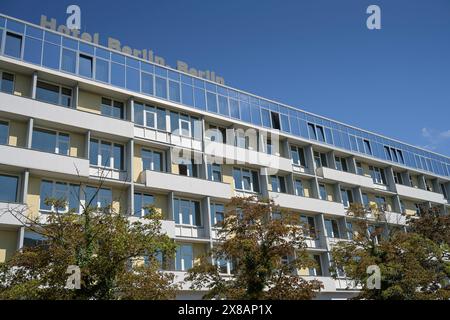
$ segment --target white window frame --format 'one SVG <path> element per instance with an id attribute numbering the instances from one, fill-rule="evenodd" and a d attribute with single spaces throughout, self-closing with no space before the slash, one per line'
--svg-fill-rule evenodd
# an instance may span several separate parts
<path id="1" fill-rule="evenodd" d="M 106 96 L 102 96 L 101 99 L 101 106 L 106 105 L 104 106 L 109 106 L 111 111 L 110 114 L 102 114 L 100 115 L 110 117 L 112 118 L 124 120 L 126 117 L 126 112 L 127 112 L 126 108 L 126 104 L 122 101 L 111 98 Z M 119 117 L 119 118 L 113 116 L 113 112 L 114 106 L 116 102 L 119 103 L 121 103 L 123 108 L 123 113 L 124 117 L 123 118 Z M 106 99 L 111 101 L 111 104 L 109 105 L 103 103 L 102 99 Z"/>
<path id="2" fill-rule="evenodd" d="M 174 214 L 178 214 L 178 218 L 179 222 L 177 225 L 187 226 L 197 228 L 203 228 L 203 221 L 201 203 L 198 201 L 188 199 L 180 198 L 174 198 L 174 201 L 178 201 L 178 210 L 179 211 Z M 184 224 L 183 221 L 183 214 L 181 208 L 181 204 L 186 201 L 190 202 L 189 203 L 189 224 Z M 199 203 L 198 207 L 200 211 L 199 214 L 200 222 L 198 225 L 194 224 L 195 213 L 195 205 L 193 206 L 194 210 L 192 210 L 192 203 Z"/>
<path id="3" fill-rule="evenodd" d="M 146 205 L 143 203 L 144 195 L 147 196 L 149 196 L 153 198 L 153 202 L 149 205 L 154 205 L 155 201 L 155 196 L 147 193 L 139 192 L 134 192 L 133 197 L 137 195 L 139 195 L 141 198 L 141 205 L 142 203 L 144 207 Z M 140 209 L 140 217 L 145 217 L 145 210 L 142 206 Z M 133 213 L 134 217 L 135 215 L 137 210 L 138 209 L 134 208 Z M 134 201 L 134 203 L 134 207 L 136 204 Z"/>
<path id="4" fill-rule="evenodd" d="M 56 186 L 64 184 L 66 188 L 65 192 L 65 196 L 67 203 L 65 209 L 64 209 L 58 212 L 61 213 L 67 213 L 69 210 L 70 185 L 76 186 L 80 188 L 78 198 L 79 200 L 77 213 L 81 212 L 80 210 L 81 194 L 82 194 L 81 190 L 81 186 L 76 184 L 60 181 L 45 179 L 41 179 L 41 183 L 44 181 L 52 183 L 52 188 L 51 197 L 53 198 L 57 198 L 56 195 Z M 41 209 L 41 194 L 39 194 L 39 211 L 42 212 L 56 212 L 56 208 L 52 205 L 50 210 L 46 209 Z"/>
<path id="5" fill-rule="evenodd" d="M 162 169 L 161 167 L 161 172 L 164 172 L 164 154 L 162 151 L 150 149 L 148 148 L 142 148 L 141 151 L 142 168 L 144 168 L 144 158 L 146 159 L 150 159 L 148 157 L 144 157 L 144 152 L 143 151 L 151 153 L 150 164 L 151 164 L 151 168 L 149 169 L 143 169 L 146 170 L 155 171 L 154 154 L 157 153 L 161 155 L 161 163 Z"/>
<path id="6" fill-rule="evenodd" d="M 70 135 L 71 137 L 70 133 L 61 131 L 57 131 L 55 130 L 42 127 L 38 126 L 34 126 L 33 129 L 33 133 L 35 129 L 36 129 L 44 131 L 51 132 L 55 133 L 56 139 L 55 148 L 54 153 L 57 154 L 61 155 L 70 156 L 71 142 Z M 68 144 L 67 153 L 65 154 L 60 153 L 59 151 L 60 147 L 59 145 L 61 141 L 60 140 L 60 135 L 66 135 L 68 138 Z"/>
<path id="7" fill-rule="evenodd" d="M 225 219 L 225 205 L 218 203 L 211 203 L 210 208 L 213 214 L 212 220 L 213 228 L 218 228 L 214 226 L 218 225 L 216 224 L 218 223 L 216 213 L 220 211 Z M 221 206 L 223 207 L 223 211 L 215 209 L 219 206 Z"/>
<path id="8" fill-rule="evenodd" d="M 194 263 L 194 249 L 192 245 L 190 244 L 180 244 L 180 248 L 177 253 L 179 252 L 181 256 L 182 257 L 178 257 L 178 255 L 175 257 L 176 261 L 176 266 L 178 265 L 177 260 L 179 259 L 180 264 L 180 268 L 176 270 L 179 271 L 187 271 L 186 266 L 185 260 L 190 257 L 191 259 L 191 264 L 193 267 Z M 186 252 L 182 249 L 187 247 L 191 248 L 187 255 Z"/>
<path id="9" fill-rule="evenodd" d="M 125 152 L 125 145 L 118 143 L 112 141 L 99 139 L 94 137 L 95 138 L 91 138 L 91 140 L 96 140 L 98 144 L 97 163 L 97 164 L 92 165 L 101 168 L 106 168 L 110 170 L 122 172 L 120 171 L 126 171 L 127 164 Z M 122 146 L 123 150 L 123 169 L 118 169 L 114 168 L 114 145 Z M 110 166 L 104 166 L 102 165 L 103 161 L 101 153 L 102 143 L 102 142 L 111 144 L 110 145 L 110 155 L 111 153 L 110 160 Z"/>

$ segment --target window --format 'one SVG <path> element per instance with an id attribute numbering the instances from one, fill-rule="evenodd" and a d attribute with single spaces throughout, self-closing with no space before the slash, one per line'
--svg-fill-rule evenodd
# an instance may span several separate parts
<path id="1" fill-rule="evenodd" d="M 154 203 L 154 197 L 151 195 L 140 193 L 134 193 L 134 216 L 141 217 L 149 214 L 150 212 L 149 207 L 153 205 Z"/>
<path id="2" fill-rule="evenodd" d="M 22 52 L 22 36 L 7 31 L 6 35 L 4 53 L 9 56 L 17 58 L 21 58 Z"/>
<path id="3" fill-rule="evenodd" d="M 310 123 L 308 123 L 309 138 L 310 137 L 312 139 L 317 140 L 317 137 L 314 124 Z"/>
<path id="4" fill-rule="evenodd" d="M 361 162 L 356 162 L 356 173 L 359 175 L 364 175 L 364 172 Z"/>
<path id="5" fill-rule="evenodd" d="M 304 189 L 303 184 L 301 180 L 295 180 L 294 183 L 295 194 L 298 196 L 304 196 Z"/>
<path id="6" fill-rule="evenodd" d="M 96 58 L 95 78 L 100 81 L 108 83 L 109 81 L 109 61 L 104 60 L 102 59 Z"/>
<path id="7" fill-rule="evenodd" d="M 365 152 L 367 154 L 372 155 L 372 150 L 371 148 L 370 141 L 365 139 L 362 141 L 364 142 Z"/>
<path id="8" fill-rule="evenodd" d="M 262 123 L 264 127 L 271 128 L 271 118 L 270 113 L 269 111 L 265 109 L 261 109 Z"/>
<path id="9" fill-rule="evenodd" d="M 59 182 L 44 180 L 42 179 L 40 189 L 40 210 L 56 212 L 58 210 L 60 212 L 67 212 L 70 210 L 77 213 L 79 212 L 80 196 L 80 187 L 79 185 L 64 183 L 66 182 Z M 56 208 L 54 206 L 50 206 L 45 202 L 49 199 L 65 200 L 66 204 L 66 207 L 62 209 L 63 208 Z"/>
<path id="10" fill-rule="evenodd" d="M 202 223 L 200 205 L 199 201 L 194 201 L 183 199 L 174 198 L 174 215 L 175 223 L 178 224 L 201 227 Z"/>
<path id="11" fill-rule="evenodd" d="M 198 177 L 198 172 L 199 172 L 197 164 L 194 164 L 194 160 L 192 159 L 181 159 L 182 162 L 178 164 L 179 174 L 180 175 L 191 177 Z"/>
<path id="12" fill-rule="evenodd" d="M 68 72 L 73 73 L 77 72 L 76 71 L 76 53 L 75 51 L 64 48 L 62 50 L 62 56 L 61 69 Z"/>
<path id="13" fill-rule="evenodd" d="M 313 255 L 313 258 L 316 264 L 317 265 L 313 268 L 309 268 L 309 275 L 312 276 L 322 276 L 321 260 L 320 255 Z"/>
<path id="14" fill-rule="evenodd" d="M 328 194 L 327 196 L 327 191 L 325 185 L 321 184 L 319 184 L 319 195 L 321 200 L 327 200 Z"/>
<path id="15" fill-rule="evenodd" d="M 193 266 L 193 249 L 192 245 L 179 245 L 181 246 L 177 247 L 176 254 L 176 263 L 175 267 L 177 271 L 186 271 L 192 268 Z"/>
<path id="16" fill-rule="evenodd" d="M 91 139 L 90 144 L 90 164 L 95 166 L 104 167 L 110 168 L 118 170 L 124 170 L 125 165 L 124 162 L 124 146 L 119 144 L 114 143 L 95 139 Z"/>
<path id="17" fill-rule="evenodd" d="M 215 203 L 211 203 L 211 221 L 214 227 L 215 226 L 216 226 L 223 222 L 225 217 L 224 216 L 224 205 Z"/>
<path id="18" fill-rule="evenodd" d="M 88 185 L 85 189 L 85 205 L 88 207 L 94 208 L 101 209 L 109 208 L 112 204 L 112 190 L 110 189 L 104 188 L 100 188 L 89 186 Z"/>
<path id="19" fill-rule="evenodd" d="M 162 172 L 163 170 L 162 152 L 157 152 L 152 150 L 142 149 L 141 152 L 142 159 L 143 165 L 143 170 L 149 170 Z"/>
<path id="20" fill-rule="evenodd" d="M 153 75 L 145 73 L 141 73 L 141 91 L 144 93 L 151 95 L 153 95 Z"/>
<path id="21" fill-rule="evenodd" d="M 155 79 L 156 79 L 155 82 L 156 96 L 159 97 L 166 99 L 167 97 L 167 80 L 163 78 L 156 76 Z"/>
<path id="22" fill-rule="evenodd" d="M 325 219 L 325 226 L 327 237 L 332 238 L 340 238 L 340 235 L 337 221 L 332 219 Z"/>
<path id="23" fill-rule="evenodd" d="M 369 209 L 370 209 L 370 203 L 368 195 L 365 193 L 363 193 L 362 196 L 362 200 L 364 207 L 364 208 Z"/>
<path id="24" fill-rule="evenodd" d="M 9 132 L 9 123 L 4 121 L 0 121 L 0 145 L 4 145 L 8 144 Z"/>
<path id="25" fill-rule="evenodd" d="M 92 78 L 93 72 L 93 58 L 89 56 L 82 54 L 80 54 L 79 57 L 79 75 L 86 77 Z"/>
<path id="26" fill-rule="evenodd" d="M 394 180 L 396 184 L 403 184 L 402 174 L 399 172 L 394 172 Z"/>
<path id="27" fill-rule="evenodd" d="M 276 176 L 272 175 L 271 177 L 271 181 L 272 191 L 275 192 L 282 193 L 286 193 L 286 191 L 285 178 L 281 176 Z"/>
<path id="28" fill-rule="evenodd" d="M 306 163 L 305 158 L 303 147 L 291 146 L 291 156 L 293 163 L 293 164 L 298 165 L 304 167 L 306 167 Z"/>
<path id="29" fill-rule="evenodd" d="M 1 75 L 0 91 L 12 94 L 14 91 L 14 75 L 6 72 L 2 72 Z"/>
<path id="30" fill-rule="evenodd" d="M 272 143 L 270 139 L 267 139 L 267 144 L 266 142 L 265 149 L 266 153 L 270 155 L 275 154 L 273 153 L 274 151 L 272 145 Z"/>
<path id="31" fill-rule="evenodd" d="M 273 130 L 274 129 L 280 130 L 281 129 L 280 122 L 279 114 L 275 112 L 271 112 L 272 126 Z"/>
<path id="32" fill-rule="evenodd" d="M 347 239 L 349 240 L 353 240 L 354 237 L 353 226 L 352 222 L 347 221 L 346 223 Z"/>
<path id="33" fill-rule="evenodd" d="M 243 190 L 253 192 L 260 192 L 259 187 L 258 173 L 259 172 L 250 170 L 237 168 L 233 168 L 233 172 L 234 184 L 235 188 L 239 190 Z"/>
<path id="34" fill-rule="evenodd" d="M 390 152 L 390 148 L 388 146 L 384 146 L 384 148 L 386 159 L 392 161 L 392 156 Z"/>
<path id="35" fill-rule="evenodd" d="M 124 119 L 124 106 L 123 102 L 116 101 L 106 98 L 102 98 L 101 103 L 101 114 L 107 116 L 116 118 L 120 119 Z"/>
<path id="36" fill-rule="evenodd" d="M 220 143 L 226 143 L 226 128 L 213 125 L 209 125 L 209 128 L 206 133 L 207 138 L 211 139 L 210 140 L 210 141 L 214 141 Z"/>
<path id="37" fill-rule="evenodd" d="M 251 138 L 247 135 L 245 135 L 245 131 L 240 129 L 236 129 L 238 130 L 235 130 L 235 141 L 234 145 L 237 147 L 242 148 L 249 149 L 250 139 Z"/>
<path id="38" fill-rule="evenodd" d="M 56 85 L 41 81 L 38 80 L 36 90 L 36 99 L 41 101 L 48 102 L 48 103 L 61 105 L 65 107 L 72 107 L 72 89 Z"/>
<path id="39" fill-rule="evenodd" d="M 314 217 L 308 216 L 302 216 L 304 215 L 300 216 L 300 220 L 304 229 L 305 235 L 307 237 L 311 237 L 309 238 L 315 239 L 317 238 L 317 234 L 315 228 L 315 222 Z"/>
<path id="40" fill-rule="evenodd" d="M 369 167 L 369 171 L 374 183 L 379 184 L 386 184 L 386 180 L 385 176 L 384 169 L 376 167 L 370 166 Z"/>
<path id="41" fill-rule="evenodd" d="M 222 180 L 221 166 L 222 165 L 213 163 L 214 164 L 208 164 L 208 174 L 209 180 L 219 182 L 223 181 Z"/>
<path id="42" fill-rule="evenodd" d="M 162 108 L 156 108 L 152 106 L 140 104 L 135 102 L 134 105 L 134 122 L 138 124 L 146 126 L 146 127 L 163 131 L 166 131 L 166 110 Z"/>
<path id="43" fill-rule="evenodd" d="M 349 189 L 341 189 L 342 202 L 344 206 L 344 207 L 348 208 L 351 203 L 353 203 L 353 195 L 351 190 Z"/>
<path id="44" fill-rule="evenodd" d="M 386 205 L 386 201 L 385 197 L 380 196 L 376 196 L 375 199 L 377 206 L 378 209 L 382 211 L 386 210 L 387 209 Z"/>
<path id="45" fill-rule="evenodd" d="M 0 175 L 0 202 L 13 203 L 17 202 L 18 192 L 18 186 L 19 178 L 16 176 L 4 175 Z"/>
<path id="46" fill-rule="evenodd" d="M 320 153 L 315 151 L 314 154 L 314 159 L 316 166 L 316 168 L 323 167 L 328 167 L 327 162 L 327 158 L 325 153 Z"/>
<path id="47" fill-rule="evenodd" d="M 323 127 L 319 126 L 316 126 L 316 130 L 317 136 L 319 141 L 324 142 L 325 142 L 325 138 L 324 131 Z"/>
<path id="48" fill-rule="evenodd" d="M 44 129 L 34 128 L 32 138 L 32 149 L 33 149 L 45 152 L 61 154 L 62 155 L 69 155 L 70 143 L 70 139 L 68 134 L 47 130 Z"/>
<path id="49" fill-rule="evenodd" d="M 344 158 L 339 157 L 335 157 L 336 169 L 337 170 L 341 171 L 348 172 L 347 163 L 346 159 Z"/>
<path id="50" fill-rule="evenodd" d="M 202 123 L 197 117 L 193 117 L 186 114 L 180 114 L 176 112 L 171 111 L 170 114 L 171 130 L 172 134 L 182 136 L 193 138 L 197 140 L 202 140 Z"/>

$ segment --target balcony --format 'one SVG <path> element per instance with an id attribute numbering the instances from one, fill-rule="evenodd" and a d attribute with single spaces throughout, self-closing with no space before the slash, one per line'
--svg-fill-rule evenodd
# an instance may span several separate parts
<path id="1" fill-rule="evenodd" d="M 320 167 L 316 169 L 317 175 L 323 177 L 324 179 L 341 182 L 346 184 L 359 186 L 367 188 L 375 188 L 372 178 L 365 176 L 359 175 L 352 173 L 337 170 L 325 167 Z"/>
<path id="2" fill-rule="evenodd" d="M 342 203 L 328 201 L 312 198 L 302 197 L 289 194 L 269 192 L 269 197 L 273 199 L 276 203 L 282 207 L 301 211 L 305 211 L 322 213 L 326 213 L 335 215 L 346 216 L 346 211 Z"/>
<path id="3" fill-rule="evenodd" d="M 27 209 L 26 205 L 22 204 L 14 203 L 8 203 L 0 202 L 0 225 L 4 226 L 13 227 L 19 227 L 23 226 L 26 221 L 25 215 L 27 217 Z"/>
<path id="4" fill-rule="evenodd" d="M 111 168 L 94 166 L 90 166 L 89 172 L 91 177 L 92 176 L 97 177 L 103 179 L 110 179 L 124 181 L 127 179 L 127 173 L 126 171 L 118 170 Z"/>
<path id="5" fill-rule="evenodd" d="M 173 238 L 175 237 L 175 222 L 171 220 L 160 220 L 161 226 L 161 233 L 166 234 L 168 237 Z M 142 223 L 144 223 L 148 220 L 133 216 L 131 216 L 128 218 L 131 223 L 133 223 L 138 221 Z"/>
<path id="6" fill-rule="evenodd" d="M 399 195 L 407 198 L 420 200 L 423 201 L 427 201 L 435 203 L 445 204 L 448 202 L 447 201 L 442 194 L 421 189 L 407 186 L 399 184 L 396 184 L 397 192 Z"/>
<path id="7" fill-rule="evenodd" d="M 46 171 L 56 173 L 74 176 L 89 177 L 89 161 L 85 159 L 50 153 L 43 152 L 35 150 L 4 145 L 0 145 L 0 153 L 2 156 L 0 163 L 4 165 L 8 165 L 23 168 L 28 168 L 32 170 Z"/>
<path id="8" fill-rule="evenodd" d="M 194 195 L 205 197 L 208 196 L 217 199 L 230 199 L 232 195 L 232 189 L 230 184 L 215 182 L 203 179 L 155 171 L 146 170 L 141 173 L 141 181 L 148 187 L 158 190 L 165 191 L 170 190 L 179 194 Z"/>
<path id="9" fill-rule="evenodd" d="M 357 285 L 356 281 L 346 278 L 338 278 L 334 280 L 335 282 L 336 291 L 337 290 L 346 290 L 357 291 L 361 289 L 362 288 L 361 285 Z"/>
<path id="10" fill-rule="evenodd" d="M 179 237 L 196 238 L 196 239 L 201 238 L 205 239 L 206 237 L 207 239 L 207 233 L 204 227 L 195 226 L 189 225 L 176 224 L 175 227 L 175 235 Z"/>
<path id="11" fill-rule="evenodd" d="M 80 128 L 93 131 L 111 134 L 112 129 L 115 135 L 129 138 L 133 138 L 134 134 L 133 129 L 133 123 L 126 121 L 74 109 L 51 104 L 31 99 L 4 93 L 0 93 L 0 111 L 11 113 L 42 120 L 58 123 L 72 127 Z"/>
<path id="12" fill-rule="evenodd" d="M 205 140 L 205 153 L 210 156 L 220 160 L 224 163 L 229 164 L 249 164 L 269 168 L 273 170 L 268 174 L 276 174 L 278 170 L 289 172 L 292 172 L 292 162 L 290 159 L 253 150 L 237 147 L 233 145 L 216 142 L 208 140 Z"/>

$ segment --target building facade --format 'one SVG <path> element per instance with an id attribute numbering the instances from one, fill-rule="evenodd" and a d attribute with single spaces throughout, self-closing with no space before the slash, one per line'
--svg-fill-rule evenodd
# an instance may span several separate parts
<path id="1" fill-rule="evenodd" d="M 17 250 L 40 240 L 9 212 L 27 208 L 28 215 L 44 217 L 53 210 L 42 201 L 48 197 L 64 197 L 68 199 L 68 209 L 80 210 L 80 203 L 102 183 L 102 188 L 93 202 L 100 206 L 111 203 L 114 209 L 136 219 L 145 215 L 144 205 L 152 204 L 164 215 L 163 230 L 179 244 L 172 270 L 180 280 L 201 254 L 207 252 L 217 240 L 215 225 L 223 219 L 224 207 L 233 196 L 257 195 L 271 198 L 282 207 L 298 213 L 300 219 L 316 231 L 308 235 L 308 250 L 318 264 L 317 268 L 297 271 L 307 278 L 317 278 L 325 284 L 319 299 L 346 298 L 356 293 L 349 279 L 332 279 L 329 272 L 330 250 L 335 242 L 351 238 L 352 220 L 345 212 L 351 202 L 380 208 L 387 223 L 404 227 L 406 216 L 417 216 L 419 205 L 438 206 L 444 214 L 450 212 L 450 158 L 222 85 L 199 78 L 6 16 L 0 14 L 0 262 L 5 261 Z M 179 298 L 199 298 L 202 293 L 189 291 L 186 285 Z M 231 265 L 227 263 L 220 266 L 224 274 L 230 274 Z"/>

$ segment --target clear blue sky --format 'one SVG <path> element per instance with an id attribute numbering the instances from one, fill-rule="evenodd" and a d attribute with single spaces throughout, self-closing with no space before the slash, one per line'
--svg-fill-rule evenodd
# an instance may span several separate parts
<path id="1" fill-rule="evenodd" d="M 275 1 L 225 0 L 219 1 L 203 0 L 128 1 L 84 0 L 0 0 L 0 12 L 38 24 L 41 13 L 57 19 L 60 25 L 66 20 L 65 8 L 70 4 L 78 4 L 82 10 L 82 29 L 91 33 L 99 32 L 103 40 L 111 36 L 134 48 L 151 48 L 173 66 L 180 59 L 199 69 L 214 70 L 223 77 L 228 85 L 419 146 L 450 156 L 450 0 L 317 0 Z M 371 31 L 366 28 L 366 8 L 371 4 L 380 5 L 382 12 L 382 30 Z"/>

